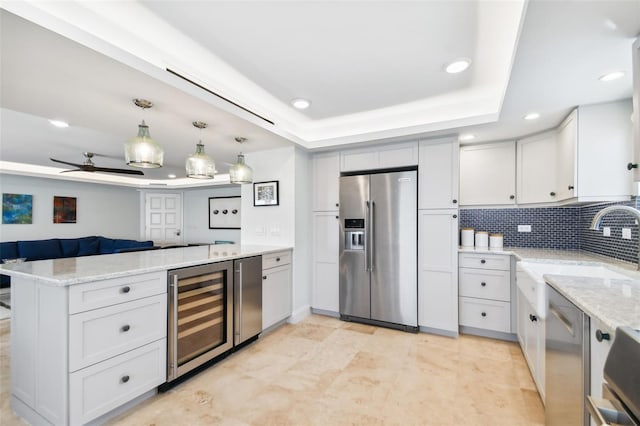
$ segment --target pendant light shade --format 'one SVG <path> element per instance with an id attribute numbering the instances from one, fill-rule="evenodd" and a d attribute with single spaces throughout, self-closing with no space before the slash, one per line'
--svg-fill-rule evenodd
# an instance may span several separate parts
<path id="1" fill-rule="evenodd" d="M 237 163 L 233 164 L 229 169 L 230 183 L 241 184 L 245 184 L 253 182 L 253 172 L 252 168 L 245 164 L 244 154 L 240 153 L 237 159 Z M 237 137 L 234 139 L 239 143 L 243 143 L 247 138 Z"/>
<path id="2" fill-rule="evenodd" d="M 144 121 L 138 127 L 138 135 L 125 143 L 125 158 L 126 164 L 134 167 L 145 168 L 157 168 L 162 166 L 164 153 L 162 147 L 155 142 L 151 137 L 149 132 L 149 128 Z M 142 99 L 133 99 L 134 103 L 138 106 L 143 109 L 151 108 L 153 104 L 149 101 Z"/>
<path id="3" fill-rule="evenodd" d="M 213 179 L 216 171 L 214 160 L 204 152 L 204 146 L 201 141 L 196 146 L 196 152 L 187 158 L 185 164 L 187 177 L 199 179 Z M 192 124 L 201 130 L 207 126 L 206 123 L 200 122 L 193 122 Z"/>

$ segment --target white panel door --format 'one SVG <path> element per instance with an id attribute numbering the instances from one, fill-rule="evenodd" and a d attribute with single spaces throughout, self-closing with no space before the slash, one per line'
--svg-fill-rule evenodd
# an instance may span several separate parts
<path id="1" fill-rule="evenodd" d="M 515 168 L 516 164 L 515 147 L 515 142 L 501 142 L 497 143 L 465 146 L 460 149 L 460 205 L 504 205 L 515 204 L 516 174 Z"/>
<path id="2" fill-rule="evenodd" d="M 459 156 L 459 148 L 458 141 L 454 138 L 441 138 L 443 139 L 421 141 L 419 145 L 419 198 L 418 203 L 419 209 L 458 208 Z"/>
<path id="3" fill-rule="evenodd" d="M 312 308 L 338 313 L 339 311 L 339 269 L 338 265 L 339 261 L 339 218 L 336 211 L 327 213 L 315 213 L 313 219 L 313 293 Z"/>
<path id="4" fill-rule="evenodd" d="M 458 334 L 458 254 L 457 250 L 458 216 L 458 210 L 419 210 L 418 284 L 418 325 Z"/>
<path id="5" fill-rule="evenodd" d="M 518 203 L 531 203 L 552 202 L 556 201 L 557 190 L 556 173 L 556 160 L 557 152 L 555 131 L 542 134 L 522 139 L 517 142 L 517 195 Z"/>
<path id="6" fill-rule="evenodd" d="M 155 244 L 183 244 L 182 227 L 182 199 L 181 194 L 171 194 L 147 193 L 145 196 L 145 238 L 149 240 L 153 240 Z"/>

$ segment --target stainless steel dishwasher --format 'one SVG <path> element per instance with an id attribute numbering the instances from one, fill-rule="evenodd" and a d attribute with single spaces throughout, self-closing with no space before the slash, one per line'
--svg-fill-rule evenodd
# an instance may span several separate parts
<path id="1" fill-rule="evenodd" d="M 548 296 L 548 312 L 546 320 L 545 359 L 546 368 L 545 377 L 545 426 L 589 425 L 589 416 L 586 409 L 585 399 L 588 394 L 590 386 L 589 329 L 589 317 L 553 288 L 547 284 Z"/>
<path id="2" fill-rule="evenodd" d="M 234 347 L 249 341 L 257 338 L 262 329 L 262 256 L 255 256 L 246 258 L 238 259 L 234 261 Z"/>

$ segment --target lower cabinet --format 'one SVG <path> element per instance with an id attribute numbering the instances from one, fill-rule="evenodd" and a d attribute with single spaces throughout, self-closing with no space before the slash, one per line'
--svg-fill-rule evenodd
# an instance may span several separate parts
<path id="1" fill-rule="evenodd" d="M 604 380 L 603 375 L 604 365 L 614 338 L 615 332 L 611 330 L 596 318 L 592 317 L 590 319 L 590 391 L 589 395 L 597 399 L 602 398 L 602 385 Z M 592 419 L 590 424 L 595 425 Z"/>
<path id="2" fill-rule="evenodd" d="M 418 325 L 432 330 L 458 335 L 458 328 L 458 210 L 418 210 Z"/>
<path id="3" fill-rule="evenodd" d="M 544 403 L 545 391 L 545 321 L 537 315 L 532 305 L 518 287 L 517 294 L 517 336 L 530 371 L 541 397 Z"/>
<path id="4" fill-rule="evenodd" d="M 292 312 L 291 260 L 291 250 L 290 250 L 263 255 L 262 321 L 262 326 L 263 330 L 268 328 L 289 317 Z"/>
<path id="5" fill-rule="evenodd" d="M 315 212 L 313 218 L 313 244 L 312 309 L 338 315 L 339 309 L 339 228 L 340 222 L 337 210 L 329 212 Z"/>

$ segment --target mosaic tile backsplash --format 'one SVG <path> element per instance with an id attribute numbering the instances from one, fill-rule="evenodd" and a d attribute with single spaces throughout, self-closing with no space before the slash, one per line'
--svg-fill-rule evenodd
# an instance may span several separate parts
<path id="1" fill-rule="evenodd" d="M 541 208 L 481 209 L 460 209 L 460 227 L 473 228 L 477 231 L 485 231 L 504 234 L 504 247 L 515 247 L 546 248 L 569 250 L 583 250 L 629 262 L 637 262 L 638 242 L 637 226 L 634 218 L 624 213 L 611 213 L 603 218 L 602 227 L 611 227 L 611 237 L 604 237 L 602 231 L 593 231 L 588 228 L 595 213 L 608 205 L 621 204 L 640 208 L 640 198 L 631 201 L 619 203 L 603 203 L 586 206 Z M 622 239 L 622 227 L 631 229 L 631 239 Z M 518 232 L 518 225 L 531 225 L 531 232 Z"/>

